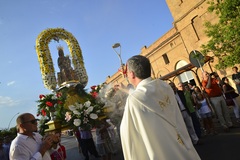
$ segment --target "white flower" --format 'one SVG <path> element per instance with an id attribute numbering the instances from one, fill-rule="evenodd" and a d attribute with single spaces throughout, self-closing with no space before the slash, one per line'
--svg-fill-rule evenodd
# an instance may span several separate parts
<path id="1" fill-rule="evenodd" d="M 83 107 L 83 105 L 79 103 L 75 103 L 76 108 L 77 110 L 80 109 L 80 111 Z"/>
<path id="2" fill-rule="evenodd" d="M 72 105 L 68 106 L 68 108 L 72 111 L 76 110 L 76 106 Z"/>
<path id="3" fill-rule="evenodd" d="M 55 95 L 53 95 L 52 98 L 53 100 L 57 100 L 59 98 Z"/>
<path id="4" fill-rule="evenodd" d="M 88 118 L 84 117 L 83 122 L 85 124 L 89 122 Z"/>
<path id="5" fill-rule="evenodd" d="M 93 107 L 91 106 L 86 110 L 87 114 L 91 113 L 93 111 Z"/>
<path id="6" fill-rule="evenodd" d="M 40 100 L 44 100 L 45 98 L 45 96 L 42 96 Z"/>
<path id="7" fill-rule="evenodd" d="M 102 83 L 100 84 L 100 88 L 102 88 L 106 85 L 103 83 Z"/>
<path id="8" fill-rule="evenodd" d="M 94 113 L 91 113 L 90 116 L 91 119 L 97 119 L 98 117 L 98 115 Z"/>
<path id="9" fill-rule="evenodd" d="M 73 125 L 74 124 L 76 126 L 80 126 L 81 124 L 81 120 L 79 119 L 74 119 Z"/>
<path id="10" fill-rule="evenodd" d="M 87 107 L 90 107 L 91 103 L 90 101 L 87 101 L 83 104 Z"/>
<path id="11" fill-rule="evenodd" d="M 77 115 L 80 115 L 80 112 L 76 110 L 74 110 L 73 113 Z"/>
<path id="12" fill-rule="evenodd" d="M 54 105 L 54 107 L 55 109 L 58 105 L 56 102 Z"/>

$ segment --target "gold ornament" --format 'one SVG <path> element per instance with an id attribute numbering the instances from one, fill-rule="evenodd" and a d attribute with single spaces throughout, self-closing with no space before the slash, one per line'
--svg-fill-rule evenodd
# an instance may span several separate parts
<path id="1" fill-rule="evenodd" d="M 38 35 L 36 42 L 36 51 L 38 56 L 38 60 L 40 65 L 40 68 L 44 85 L 47 89 L 54 90 L 56 90 L 57 84 L 57 80 L 55 74 L 54 66 L 52 60 L 51 54 L 48 46 L 51 40 L 59 41 L 60 39 L 65 41 L 67 43 L 70 54 L 71 55 L 74 68 L 76 76 L 78 80 L 78 83 L 85 87 L 86 86 L 88 81 L 88 77 L 84 65 L 83 59 L 82 52 L 78 43 L 75 37 L 69 32 L 62 28 L 51 28 L 45 30 Z"/>

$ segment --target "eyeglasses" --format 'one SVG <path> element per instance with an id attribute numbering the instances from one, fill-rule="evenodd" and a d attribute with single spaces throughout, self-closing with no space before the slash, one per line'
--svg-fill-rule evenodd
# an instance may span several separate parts
<path id="1" fill-rule="evenodd" d="M 22 124 L 27 123 L 31 122 L 29 123 L 33 124 L 36 124 L 37 121 L 39 121 L 39 119 L 34 119 L 32 120 L 23 122 Z"/>

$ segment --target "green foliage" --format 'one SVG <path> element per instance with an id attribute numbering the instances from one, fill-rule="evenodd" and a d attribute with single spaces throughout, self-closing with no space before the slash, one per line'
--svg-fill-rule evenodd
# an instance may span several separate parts
<path id="1" fill-rule="evenodd" d="M 78 119 L 82 121 L 81 127 L 83 128 L 94 127 L 97 120 L 93 119 L 90 118 L 90 113 L 95 113 L 99 116 L 103 116 L 102 106 L 103 108 L 104 104 L 97 102 L 96 98 L 95 96 L 97 95 L 91 93 L 87 93 L 83 86 L 79 84 L 78 85 L 69 87 L 63 87 L 56 93 L 47 94 L 43 95 L 43 94 L 39 95 L 39 100 L 37 100 L 38 106 L 38 108 L 37 115 L 42 117 L 41 118 L 39 124 L 39 129 L 40 134 L 44 135 L 45 130 L 48 129 L 48 125 L 45 124 L 50 121 L 50 112 L 54 112 L 55 114 L 55 120 L 60 121 L 62 126 L 66 126 L 70 128 L 75 129 L 76 127 L 74 124 L 74 119 Z M 79 112 L 79 115 L 75 115 L 70 109 L 69 111 L 69 105 L 73 106 L 74 105 L 83 105 L 83 107 L 77 109 L 81 112 Z M 68 104 L 67 102 L 68 98 L 76 97 L 77 94 L 79 100 L 75 102 L 77 103 L 75 104 Z M 89 114 L 84 114 L 85 112 L 90 106 L 86 107 L 84 103 L 88 101 L 90 103 L 93 108 L 92 111 L 89 111 Z M 71 113 L 72 117 L 73 118 L 67 121 L 65 120 L 66 112 Z M 98 90 L 99 91 L 100 87 Z M 67 107 L 68 109 L 65 108 Z M 89 123 L 84 123 L 87 122 Z"/>
<path id="2" fill-rule="evenodd" d="M 49 128 L 48 125 L 45 124 L 50 120 L 48 119 L 44 119 L 43 116 L 40 120 L 39 125 L 39 132 L 42 136 L 45 135 L 45 130 Z"/>
<path id="3" fill-rule="evenodd" d="M 65 93 L 61 92 L 56 92 L 58 93 L 54 93 L 43 95 L 44 94 L 39 95 L 39 100 L 37 100 L 38 106 L 37 116 L 41 116 L 41 119 L 39 123 L 39 130 L 40 134 L 44 135 L 44 130 L 47 129 L 48 129 L 48 126 L 45 124 L 51 119 L 50 115 L 50 112 L 53 112 L 55 116 L 55 119 L 60 120 L 58 121 L 64 122 L 65 116 L 66 111 L 63 105 L 64 105 L 65 97 L 66 97 Z"/>
<path id="4" fill-rule="evenodd" d="M 210 39 L 207 44 L 202 45 L 202 51 L 205 55 L 209 53 L 213 53 L 216 58 L 217 58 L 219 62 L 218 63 L 215 67 L 218 69 L 224 69 L 228 67 L 231 67 L 235 65 L 240 63 L 240 27 L 240 1 L 238 0 L 212 0 L 207 3 L 211 6 L 209 6 L 208 11 L 216 14 L 220 17 L 218 23 L 214 24 L 213 25 L 210 21 L 205 24 L 206 28 L 206 34 Z"/>
<path id="5" fill-rule="evenodd" d="M 7 129 L 0 130 L 0 137 L 4 138 L 4 137 L 8 136 L 10 139 L 14 139 L 17 135 L 17 131 L 16 127 L 11 128 L 9 130 Z"/>
<path id="6" fill-rule="evenodd" d="M 37 113 L 38 117 L 39 115 L 46 116 L 50 118 L 50 112 L 56 112 L 56 116 L 59 116 L 59 114 L 61 115 L 62 113 L 64 101 L 65 99 L 61 92 L 57 92 L 59 93 L 50 94 L 42 95 L 44 94 L 39 95 L 39 100 L 37 101 L 38 105 L 38 109 Z M 59 118 L 61 118 L 60 116 Z"/>

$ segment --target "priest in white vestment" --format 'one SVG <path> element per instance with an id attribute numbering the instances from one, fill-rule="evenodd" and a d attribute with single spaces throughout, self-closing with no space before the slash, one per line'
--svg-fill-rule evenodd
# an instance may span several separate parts
<path id="1" fill-rule="evenodd" d="M 125 160 L 199 160 L 200 158 L 194 147 L 190 138 L 181 114 L 172 88 L 166 83 L 158 79 L 152 81 L 151 74 L 151 65 L 149 61 L 146 57 L 139 55 L 131 57 L 127 62 L 127 76 L 129 81 L 136 89 L 128 95 L 124 113 L 121 124 L 120 131 L 123 152 Z"/>

